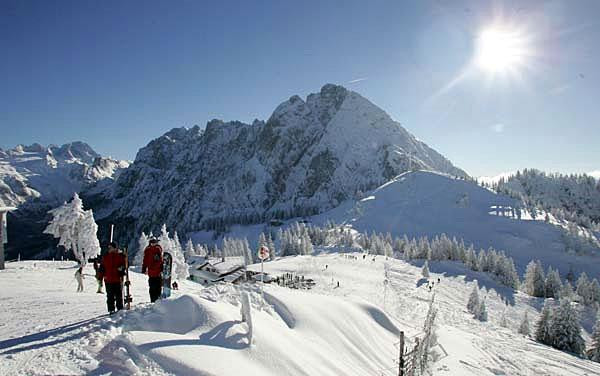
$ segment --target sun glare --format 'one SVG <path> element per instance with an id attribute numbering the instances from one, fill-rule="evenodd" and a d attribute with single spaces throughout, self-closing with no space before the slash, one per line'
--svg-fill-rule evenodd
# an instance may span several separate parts
<path id="1" fill-rule="evenodd" d="M 527 53 L 524 38 L 516 31 L 499 28 L 491 28 L 483 31 L 477 40 L 475 62 L 478 67 L 486 72 L 495 73 L 500 73 L 518 69 L 524 62 Z"/>

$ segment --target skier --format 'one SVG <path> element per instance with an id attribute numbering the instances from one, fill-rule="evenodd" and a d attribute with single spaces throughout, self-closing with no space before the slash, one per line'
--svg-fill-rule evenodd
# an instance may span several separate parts
<path id="1" fill-rule="evenodd" d="M 103 294 L 102 287 L 103 289 L 103 283 L 102 276 L 100 272 L 100 269 L 101 261 L 98 257 L 94 259 L 93 264 L 95 272 L 95 277 L 97 281 L 98 286 L 97 291 L 97 293 Z"/>
<path id="2" fill-rule="evenodd" d="M 83 292 L 84 288 L 83 287 L 83 278 L 84 280 L 83 273 L 83 267 L 81 264 L 80 266 L 77 270 L 74 275 L 76 280 L 78 283 L 77 292 Z"/>
<path id="3" fill-rule="evenodd" d="M 122 281 L 124 276 L 126 263 L 124 254 L 119 252 L 118 245 L 114 242 L 110 242 L 108 246 L 108 253 L 103 256 L 99 270 L 100 274 L 104 281 L 106 287 L 107 303 L 108 312 L 112 315 L 115 311 L 115 305 L 117 310 L 123 309 Z"/>
<path id="4" fill-rule="evenodd" d="M 149 240 L 149 245 L 145 248 L 142 269 L 143 274 L 148 274 L 149 293 L 151 302 L 155 302 L 161 295 L 162 291 L 162 280 L 161 276 L 163 261 L 162 247 L 158 243 L 158 239 L 153 238 Z"/>

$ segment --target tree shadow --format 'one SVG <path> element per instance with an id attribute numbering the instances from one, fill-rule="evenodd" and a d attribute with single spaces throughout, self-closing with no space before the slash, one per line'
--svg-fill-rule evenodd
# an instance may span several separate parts
<path id="1" fill-rule="evenodd" d="M 417 281 L 416 286 L 417 288 L 420 287 L 425 284 L 429 282 L 430 281 L 426 278 L 422 278 Z"/>
<path id="2" fill-rule="evenodd" d="M 0 341 L 0 350 L 10 349 L 0 353 L 0 355 L 16 354 L 22 352 L 54 345 L 83 337 L 93 330 L 97 330 L 95 326 L 84 331 L 79 332 L 69 335 L 65 334 L 76 331 L 85 326 L 93 323 L 101 318 L 109 316 L 106 314 L 97 317 L 70 324 L 36 333 L 16 338 Z M 46 342 L 38 343 L 33 343 L 47 340 L 53 337 L 63 336 L 64 335 L 66 336 L 54 339 Z M 19 347 L 11 349 L 11 348 L 19 345 L 23 345 Z"/>
<path id="3" fill-rule="evenodd" d="M 477 281 L 480 288 L 484 288 L 487 290 L 494 290 L 506 304 L 513 306 L 515 305 L 515 289 L 503 285 L 493 279 L 493 276 L 485 272 L 472 271 L 463 264 L 456 261 L 428 261 L 429 265 L 428 265 L 430 272 L 443 275 L 445 277 L 464 277 L 465 282 Z M 421 268 L 426 260 L 410 260 L 410 264 Z M 440 284 L 436 284 L 436 288 L 444 288 L 443 279 Z M 437 281 L 437 277 L 431 277 L 430 279 Z"/>

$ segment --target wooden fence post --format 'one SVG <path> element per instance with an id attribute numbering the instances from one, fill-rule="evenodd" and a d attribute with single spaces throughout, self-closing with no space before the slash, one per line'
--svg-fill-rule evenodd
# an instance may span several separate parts
<path id="1" fill-rule="evenodd" d="M 398 376 L 404 376 L 404 333 L 402 330 L 400 333 L 399 354 L 399 367 Z"/>

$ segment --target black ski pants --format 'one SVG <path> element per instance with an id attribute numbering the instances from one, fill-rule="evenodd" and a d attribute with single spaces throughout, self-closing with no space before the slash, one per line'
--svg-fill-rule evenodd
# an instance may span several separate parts
<path id="1" fill-rule="evenodd" d="M 123 309 L 123 301 L 122 286 L 120 282 L 116 283 L 111 283 L 105 282 L 107 301 L 107 306 L 109 313 L 115 311 L 115 304 L 117 310 Z"/>
<path id="2" fill-rule="evenodd" d="M 151 302 L 155 302 L 156 300 L 160 298 L 162 290 L 162 278 L 160 277 L 150 277 L 148 278 L 149 290 L 150 298 Z"/>

